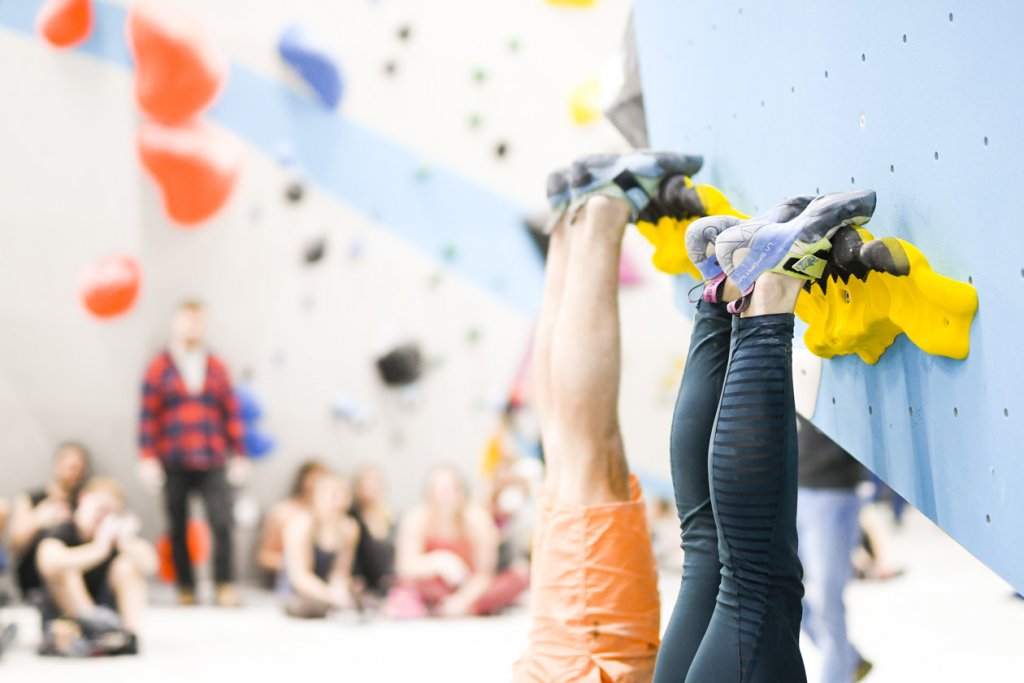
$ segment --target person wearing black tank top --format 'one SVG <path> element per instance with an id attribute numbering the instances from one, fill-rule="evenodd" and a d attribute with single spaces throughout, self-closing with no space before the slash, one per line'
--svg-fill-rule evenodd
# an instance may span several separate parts
<path id="1" fill-rule="evenodd" d="M 90 456 L 86 446 L 75 442 L 65 442 L 58 447 L 53 458 L 52 479 L 46 486 L 21 495 L 15 499 L 11 519 L 10 542 L 15 557 L 17 584 L 23 598 L 30 601 L 42 587 L 42 580 L 36 567 L 36 555 L 39 542 L 46 533 L 58 525 L 70 521 L 77 493 L 88 473 Z"/>
<path id="2" fill-rule="evenodd" d="M 126 512 L 124 493 L 120 486 L 111 479 L 95 478 L 83 487 L 71 519 L 49 531 L 39 544 L 37 563 L 45 588 L 41 603 L 43 638 L 41 653 L 65 656 L 95 656 L 138 653 L 136 630 L 147 601 L 147 578 L 156 571 L 157 557 L 152 545 L 138 536 L 140 523 L 137 517 Z"/>
<path id="3" fill-rule="evenodd" d="M 355 605 L 352 587 L 352 568 L 359 537 L 359 526 L 347 513 L 352 501 L 352 494 L 348 481 L 336 474 L 325 472 L 317 477 L 310 509 L 299 513 L 287 524 L 284 533 L 284 569 L 282 581 L 287 594 L 284 607 L 287 615 L 298 618 L 324 618 L 333 610 L 344 609 Z"/>

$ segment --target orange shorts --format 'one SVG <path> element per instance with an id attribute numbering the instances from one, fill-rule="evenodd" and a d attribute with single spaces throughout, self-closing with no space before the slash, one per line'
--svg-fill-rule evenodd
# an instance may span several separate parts
<path id="1" fill-rule="evenodd" d="M 650 683 L 659 646 L 660 608 L 656 569 L 649 536 L 645 506 L 637 479 L 630 477 L 631 501 L 591 506 L 565 505 L 549 499 L 542 500 L 533 545 L 533 562 L 531 580 L 531 607 L 532 625 L 528 650 L 514 668 L 516 683 Z"/>

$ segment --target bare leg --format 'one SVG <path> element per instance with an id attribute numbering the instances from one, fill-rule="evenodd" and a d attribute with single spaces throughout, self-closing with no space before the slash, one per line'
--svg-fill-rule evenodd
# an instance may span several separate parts
<path id="1" fill-rule="evenodd" d="M 782 313 L 792 313 L 794 309 L 804 281 L 793 277 L 777 273 L 768 272 L 761 275 L 758 279 L 748 308 L 741 317 L 751 317 Z"/>
<path id="2" fill-rule="evenodd" d="M 558 315 L 561 305 L 568 263 L 572 227 L 564 224 L 567 220 L 563 217 L 551 236 L 547 255 L 544 291 L 534 339 L 533 356 L 533 383 L 538 414 L 541 422 L 542 437 L 546 437 L 553 430 L 552 344 Z M 546 464 L 546 486 L 549 491 L 557 490 L 559 474 L 555 463 L 548 456 Z"/>
<path id="3" fill-rule="evenodd" d="M 85 585 L 82 573 L 77 571 L 67 571 L 51 573 L 44 570 L 43 574 L 49 592 L 55 604 L 64 614 L 76 618 L 90 611 L 95 605 Z"/>
<path id="4" fill-rule="evenodd" d="M 109 576 L 110 583 L 116 597 L 118 609 L 124 629 L 132 633 L 137 631 L 142 613 L 147 603 L 147 586 L 144 575 L 133 560 L 125 556 L 120 556 L 112 563 Z"/>
<path id="5" fill-rule="evenodd" d="M 560 306 L 551 343 L 549 431 L 544 436 L 548 459 L 560 474 L 555 494 L 562 502 L 586 505 L 629 500 L 628 470 L 618 420 L 618 405 L 621 363 L 618 300 L 618 281 L 622 239 L 629 215 L 628 205 L 620 200 L 597 196 L 589 200 L 573 225 L 564 227 L 573 231 Z"/>

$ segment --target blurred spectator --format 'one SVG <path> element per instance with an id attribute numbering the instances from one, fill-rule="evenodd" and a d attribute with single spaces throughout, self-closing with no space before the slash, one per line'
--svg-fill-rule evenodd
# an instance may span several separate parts
<path id="1" fill-rule="evenodd" d="M 43 644 L 40 653 L 67 656 L 90 656 L 138 653 L 137 627 L 147 599 L 147 577 L 154 573 L 157 565 L 156 553 L 150 544 L 138 537 L 140 523 L 137 517 L 124 511 L 124 492 L 114 480 L 99 478 L 90 481 L 81 491 L 72 518 L 48 531 L 39 544 L 37 561 L 40 574 L 44 579 L 45 593 L 42 606 Z"/>
<path id="2" fill-rule="evenodd" d="M 241 485 L 247 476 L 249 464 L 244 455 L 244 429 L 237 400 L 224 361 L 208 351 L 205 342 L 206 319 L 203 304 L 188 300 L 179 306 L 173 318 L 171 340 L 168 348 L 153 359 L 145 373 L 141 411 L 139 476 L 154 491 L 163 486 L 169 521 L 172 553 L 181 604 L 196 604 L 195 580 L 187 543 L 189 494 L 197 492 L 201 495 L 214 539 L 214 577 L 217 584 L 216 604 L 227 607 L 237 606 L 240 600 L 232 585 L 234 578 L 232 539 L 233 486 Z"/>
<path id="3" fill-rule="evenodd" d="M 17 631 L 15 625 L 11 624 L 5 625 L 0 621 L 0 658 L 13 641 L 16 636 Z M 6 499 L 0 498 L 0 541 L 2 541 L 6 527 L 6 523 L 9 515 L 10 507 Z M 5 570 L 7 565 L 6 557 L 3 553 L 2 547 L 0 550 L 0 571 Z M 0 601 L 0 606 L 7 602 L 8 596 L 4 595 Z"/>
<path id="4" fill-rule="evenodd" d="M 375 467 L 365 467 L 358 472 L 354 481 L 355 496 L 350 513 L 358 525 L 360 533 L 353 574 L 373 594 L 383 595 L 393 581 L 395 568 L 394 517 L 384 499 L 385 484 L 381 471 Z"/>
<path id="5" fill-rule="evenodd" d="M 53 459 L 51 481 L 43 487 L 19 496 L 15 499 L 11 520 L 10 540 L 16 563 L 17 584 L 23 598 L 30 601 L 42 587 L 42 580 L 36 567 L 36 553 L 39 542 L 44 534 L 56 526 L 70 520 L 78 491 L 88 474 L 90 463 L 89 452 L 84 445 L 74 442 L 66 442 L 58 447 Z"/>
<path id="6" fill-rule="evenodd" d="M 481 462 L 480 468 L 485 487 L 483 501 L 499 530 L 499 559 L 497 568 L 499 572 L 519 563 L 524 563 L 523 570 L 528 571 L 524 564 L 529 555 L 535 518 L 533 499 L 534 484 L 543 478 L 543 470 L 536 447 L 521 429 L 526 411 L 524 405 L 509 403 L 502 412 L 500 422 L 488 441 Z"/>
<path id="7" fill-rule="evenodd" d="M 333 609 L 342 609 L 354 605 L 352 590 L 352 567 L 359 538 L 358 524 L 346 514 L 352 503 L 352 494 L 348 481 L 336 474 L 321 472 L 315 479 L 311 505 L 308 509 L 297 512 L 288 522 L 284 532 L 285 568 L 282 578 L 287 594 L 285 610 L 288 615 L 299 618 L 323 618 Z"/>
<path id="8" fill-rule="evenodd" d="M 275 579 L 284 566 L 284 530 L 290 521 L 299 514 L 308 511 L 312 502 L 314 488 L 318 477 L 326 471 L 326 467 L 318 459 L 309 459 L 298 468 L 288 497 L 273 506 L 265 519 L 257 557 L 259 566 Z"/>
<path id="9" fill-rule="evenodd" d="M 798 416 L 799 477 L 797 523 L 799 542 L 798 552 L 804 569 L 803 629 L 822 653 L 821 683 L 849 683 L 861 680 L 873 668 L 848 640 L 844 593 L 852 574 L 851 555 L 859 537 L 858 518 L 862 502 L 856 490 L 865 477 L 865 471 L 859 462 L 806 419 Z"/>
<path id="10" fill-rule="evenodd" d="M 400 618 L 429 616 L 460 616 L 493 614 L 512 604 L 529 583 L 526 573 L 516 568 L 497 573 L 499 534 L 488 510 L 469 501 L 467 488 L 459 473 L 453 467 L 443 466 L 435 469 L 427 477 L 424 502 L 410 511 L 400 523 L 397 550 L 397 584 L 388 594 L 387 613 Z"/>
<path id="11" fill-rule="evenodd" d="M 871 504 L 863 507 L 860 513 L 860 527 L 862 534 L 862 544 L 854 551 L 853 562 L 857 578 L 884 581 L 900 577 L 904 574 L 904 570 L 895 566 L 892 555 L 890 535 L 877 509 L 878 504 Z"/>

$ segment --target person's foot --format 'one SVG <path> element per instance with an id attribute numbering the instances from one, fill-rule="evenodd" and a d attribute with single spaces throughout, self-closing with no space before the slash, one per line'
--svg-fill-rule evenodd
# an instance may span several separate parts
<path id="1" fill-rule="evenodd" d="M 639 216 L 656 198 L 662 183 L 666 178 L 676 176 L 692 176 L 701 168 L 703 159 L 699 156 L 648 150 L 638 150 L 622 155 L 603 154 L 585 157 L 574 162 L 568 172 L 571 196 L 569 215 L 570 221 L 591 196 L 602 195 L 626 201 L 630 207 L 631 221 L 635 222 Z"/>
<path id="2" fill-rule="evenodd" d="M 190 588 L 178 588 L 178 604 L 182 606 L 194 606 L 198 604 L 197 596 L 194 589 Z"/>
<path id="3" fill-rule="evenodd" d="M 727 215 L 701 218 L 691 223 L 686 233 L 686 244 L 688 255 L 703 277 L 705 285 L 703 299 L 710 303 L 718 303 L 723 301 L 722 293 L 726 276 L 721 267 L 715 252 L 715 241 L 720 233 L 744 221 L 736 217 Z M 748 222 L 762 222 L 781 223 L 791 220 L 800 214 L 815 197 L 808 195 L 803 195 L 790 198 Z"/>
<path id="4" fill-rule="evenodd" d="M 137 634 L 124 631 L 125 641 L 121 646 L 107 652 L 107 656 L 134 656 L 138 655 L 140 651 Z"/>
<path id="5" fill-rule="evenodd" d="M 6 652 L 17 636 L 17 626 L 14 624 L 9 624 L 0 628 L 0 658 Z"/>
<path id="6" fill-rule="evenodd" d="M 218 585 L 216 595 L 216 606 L 226 608 L 235 608 L 241 606 L 241 600 L 239 595 L 233 585 L 225 583 Z"/>
<path id="7" fill-rule="evenodd" d="M 557 228 L 570 204 L 571 196 L 567 169 L 559 169 L 550 173 L 547 178 L 546 194 L 550 211 L 540 228 L 542 234 L 550 234 Z"/>
<path id="8" fill-rule="evenodd" d="M 749 221 L 738 224 L 724 231 L 717 237 L 715 249 L 722 269 L 741 291 L 743 297 L 729 305 L 733 313 L 744 311 L 757 278 L 769 271 L 807 280 L 815 280 L 823 274 L 831 244 L 830 239 L 841 227 L 866 223 L 873 214 L 876 198 L 874 190 L 825 194 L 811 201 L 799 215 L 786 222 Z"/>
<path id="9" fill-rule="evenodd" d="M 695 220 L 687 229 L 685 239 L 688 256 L 703 278 L 704 289 L 702 299 L 709 303 L 718 303 L 723 300 L 722 291 L 724 287 L 726 276 L 720 265 L 715 252 L 715 241 L 722 232 L 742 222 L 740 218 L 732 216 L 710 216 Z"/>
<path id="10" fill-rule="evenodd" d="M 104 606 L 95 606 L 87 612 L 80 614 L 75 620 L 83 636 L 92 641 L 98 640 L 111 633 L 123 633 L 123 626 L 120 616 L 116 611 Z"/>
<path id="11" fill-rule="evenodd" d="M 855 683 L 860 681 L 867 677 L 873 668 L 873 663 L 863 658 L 860 658 L 855 671 L 854 679 Z"/>

